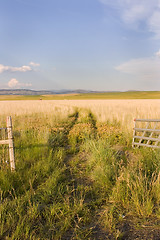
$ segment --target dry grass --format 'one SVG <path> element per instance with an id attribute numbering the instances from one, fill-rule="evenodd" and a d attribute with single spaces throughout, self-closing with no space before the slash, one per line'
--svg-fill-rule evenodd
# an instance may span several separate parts
<path id="1" fill-rule="evenodd" d="M 88 109 L 93 112 L 99 122 L 114 121 L 119 121 L 123 130 L 128 131 L 126 132 L 131 132 L 133 127 L 133 118 L 145 118 L 160 119 L 160 110 L 159 106 L 160 104 L 160 100 L 156 99 L 157 100 L 149 99 L 147 100 L 50 100 L 42 101 L 38 100 L 22 101 L 1 101 L 0 103 L 1 115 L 5 116 L 9 115 L 16 116 L 24 115 L 39 114 L 50 117 L 55 118 L 64 118 L 69 114 L 73 112 L 75 107 Z"/>
<path id="2" fill-rule="evenodd" d="M 61 120 L 67 117 L 68 115 L 73 113 L 74 109 L 74 107 L 70 106 L 64 106 L 63 104 L 59 104 L 58 101 L 47 101 L 33 100 L 25 101 L 27 100 L 21 101 L 1 101 L 0 104 L 1 113 L 0 116 L 0 126 L 3 126 L 5 123 L 6 116 L 11 115 L 13 120 L 13 121 L 18 119 L 22 121 L 22 125 L 27 123 L 27 124 L 34 119 L 38 123 L 40 120 L 40 118 L 44 125 L 47 119 L 47 122 L 52 122 Z"/>
<path id="3" fill-rule="evenodd" d="M 0 104 L 1 114 L 6 115 L 11 114 L 16 115 L 33 114 L 37 113 L 52 114 L 56 113 L 60 114 L 63 113 L 63 117 L 65 115 L 67 116 L 69 112 L 72 112 L 73 108 L 74 107 L 66 106 L 62 103 L 60 105 L 58 101 L 54 101 L 46 100 L 48 101 L 34 100 L 28 100 L 30 101 L 24 100 L 21 101 L 1 101 Z M 63 106 L 63 110 L 62 108 Z"/>
<path id="4" fill-rule="evenodd" d="M 131 149 L 131 135 L 122 133 L 121 128 L 132 133 L 133 118 L 159 118 L 160 111 L 159 106 L 160 100 L 76 100 L 50 101 L 49 100 L 29 101 L 8 101 L 0 102 L 0 127 L 4 125 L 6 115 L 12 115 L 13 123 L 16 164 L 16 171 L 13 175 L 9 170 L 7 149 L 1 146 L 0 187 L 0 239 L 98 239 L 103 239 L 109 235 L 109 239 L 160 239 L 158 230 L 160 215 L 160 186 L 159 182 L 160 170 L 160 152 L 150 149 Z M 130 230 L 135 228 L 133 224 L 129 219 L 133 219 L 141 234 L 137 237 L 137 231 L 134 236 Z M 140 232 L 143 226 L 148 226 L 147 238 L 143 238 L 144 231 Z M 112 123 L 113 119 L 121 123 Z M 102 124 L 98 122 L 107 122 Z"/>
<path id="5" fill-rule="evenodd" d="M 133 120 L 134 118 L 159 119 L 160 117 L 160 100 L 146 99 L 148 100 L 86 100 L 80 100 L 68 101 L 70 106 L 78 106 L 78 107 L 90 109 L 96 117 L 98 121 L 102 122 L 118 120 L 119 121 L 123 129 L 123 130 L 131 132 L 133 125 Z"/>

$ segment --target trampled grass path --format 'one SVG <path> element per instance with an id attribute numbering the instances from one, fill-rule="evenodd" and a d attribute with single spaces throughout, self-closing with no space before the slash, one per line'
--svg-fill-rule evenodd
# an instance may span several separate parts
<path id="1" fill-rule="evenodd" d="M 81 109 L 68 116 L 67 118 L 57 122 L 42 118 L 37 115 L 29 116 L 23 119 L 24 122 L 30 120 L 30 125 L 23 130 L 20 129 L 21 117 L 16 119 L 16 126 L 14 130 L 16 163 L 16 172 L 12 174 L 7 166 L 4 159 L 0 166 L 0 239 L 29 239 L 38 240 L 42 239 L 65 240 L 70 240 L 131 239 L 160 239 L 160 233 L 159 229 L 160 223 L 160 213 L 159 209 L 160 203 L 160 152 L 149 149 L 132 149 L 131 146 L 132 139 L 122 131 L 118 122 L 99 123 L 91 111 Z"/>

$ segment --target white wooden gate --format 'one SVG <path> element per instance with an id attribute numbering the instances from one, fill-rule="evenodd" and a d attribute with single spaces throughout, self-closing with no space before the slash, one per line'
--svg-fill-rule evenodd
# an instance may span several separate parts
<path id="1" fill-rule="evenodd" d="M 133 140 L 132 145 L 133 147 L 138 146 L 136 147 L 142 146 L 154 148 L 160 148 L 160 119 L 134 119 L 134 125 Z"/>
<path id="2" fill-rule="evenodd" d="M 4 140 L 0 140 L 0 145 L 3 145 L 8 144 L 9 146 L 9 151 L 10 163 L 11 171 L 14 171 L 15 169 L 15 165 L 14 150 L 13 138 L 12 129 L 12 121 L 10 116 L 8 117 L 7 118 L 7 127 L 5 128 L 0 128 L 2 129 L 6 129 L 7 131 L 8 138 Z"/>

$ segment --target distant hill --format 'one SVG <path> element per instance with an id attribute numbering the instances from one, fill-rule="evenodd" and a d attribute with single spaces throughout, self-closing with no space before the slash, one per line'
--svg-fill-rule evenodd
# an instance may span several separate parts
<path id="1" fill-rule="evenodd" d="M 84 99 L 82 100 L 93 99 L 160 99 L 160 91 L 130 91 L 122 92 L 110 91 L 106 92 L 98 91 L 76 90 L 61 90 L 57 91 L 53 90 L 49 91 L 45 90 L 46 91 L 38 91 L 22 89 L 16 90 L 9 90 L 4 89 L 0 90 L 0 101 L 11 100 L 71 100 L 78 99 L 76 100 Z"/>
<path id="2" fill-rule="evenodd" d="M 40 95 L 44 94 L 48 95 L 46 94 L 51 94 L 51 92 L 49 91 L 37 91 L 25 89 L 0 89 L 0 95 Z"/>
<path id="3" fill-rule="evenodd" d="M 102 91 L 98 91 L 82 90 L 81 89 L 75 90 L 56 90 L 58 91 L 54 90 L 39 90 L 39 91 L 24 89 L 0 89 L 0 95 L 45 95 L 62 94 L 74 94 L 78 93 L 76 94 L 92 93 L 102 93 Z"/>

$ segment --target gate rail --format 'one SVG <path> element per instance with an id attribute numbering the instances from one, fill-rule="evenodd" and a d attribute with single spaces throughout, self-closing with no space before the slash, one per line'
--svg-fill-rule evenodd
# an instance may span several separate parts
<path id="1" fill-rule="evenodd" d="M 158 130 L 157 126 L 159 122 L 160 124 L 160 119 L 134 119 L 133 137 L 132 146 L 133 147 L 138 146 L 136 147 L 142 146 L 154 148 L 160 148 L 160 125 L 159 123 L 159 128 Z M 138 122 L 145 123 L 146 123 L 146 126 L 142 128 L 138 127 L 137 126 Z M 152 127 L 151 128 L 151 123 L 154 126 Z"/>

